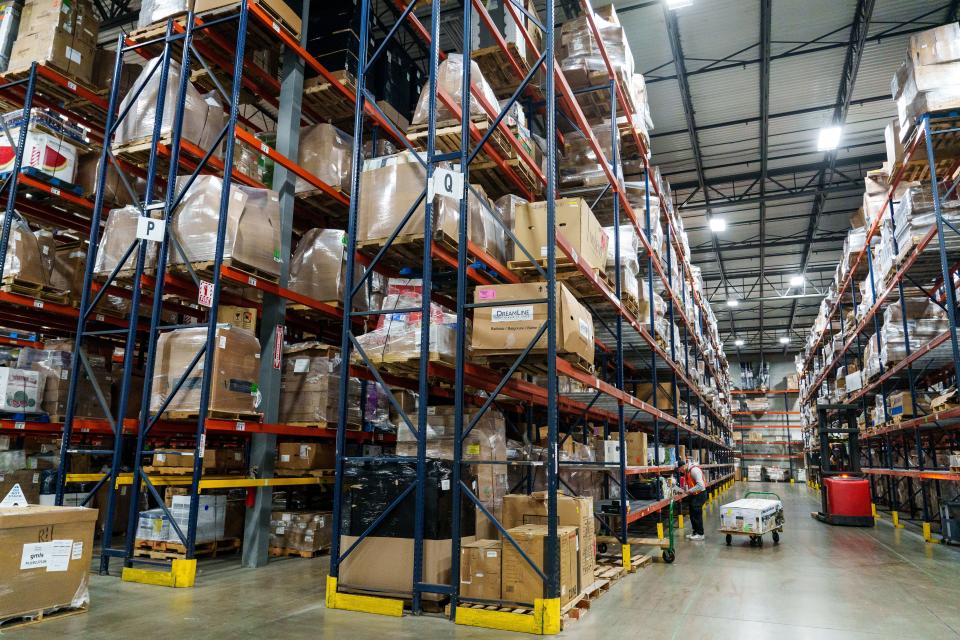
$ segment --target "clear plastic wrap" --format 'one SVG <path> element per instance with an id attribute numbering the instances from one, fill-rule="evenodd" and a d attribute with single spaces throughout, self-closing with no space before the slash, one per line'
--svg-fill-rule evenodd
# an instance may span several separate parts
<path id="1" fill-rule="evenodd" d="M 40 409 L 48 415 L 62 417 L 66 414 L 72 353 L 70 350 L 22 348 L 17 363 L 17 368 L 38 371 L 43 379 Z M 93 384 L 84 371 L 79 379 L 74 410 L 74 416 L 102 419 L 108 417 L 97 399 Z M 87 349 L 87 357 L 96 378 L 98 386 L 110 407 L 112 391 L 112 375 L 107 369 L 107 360 L 102 354 L 92 353 Z"/>
<path id="2" fill-rule="evenodd" d="M 391 235 L 423 192 L 426 182 L 425 169 L 411 153 L 404 153 L 366 161 L 361 177 L 361 189 L 357 236 L 360 242 L 386 239 Z M 469 223 L 468 228 L 468 239 L 502 263 L 505 258 L 505 235 L 502 226 L 492 217 L 501 214 L 479 186 L 471 185 L 468 196 Z M 450 198 L 436 197 L 433 209 L 433 228 L 435 233 L 442 234 L 450 241 L 456 242 L 459 236 L 459 202 Z M 425 211 L 425 207 L 422 201 L 404 225 L 397 237 L 422 236 Z"/>
<path id="3" fill-rule="evenodd" d="M 25 220 L 18 212 L 14 211 L 10 224 L 10 231 L 3 268 L 3 277 L 12 277 L 35 284 L 42 285 L 48 284 L 48 280 L 45 274 L 40 246 L 36 237 Z M 4 214 L 0 214 L 0 225 L 4 222 Z"/>
<path id="4" fill-rule="evenodd" d="M 495 207 L 499 212 L 505 227 L 513 232 L 516 218 L 516 212 L 519 207 L 528 204 L 527 200 L 515 195 L 505 195 L 495 200 Z M 514 256 L 514 246 L 513 239 L 507 236 L 504 231 L 504 255 L 508 257 Z"/>
<path id="5" fill-rule="evenodd" d="M 298 156 L 298 163 L 307 171 L 328 185 L 341 190 L 346 193 L 350 192 L 350 179 L 352 167 L 352 156 L 353 138 L 331 125 L 326 123 L 306 126 L 301 128 Z M 317 187 L 298 176 L 295 189 L 297 193 L 312 191 Z"/>
<path id="6" fill-rule="evenodd" d="M 280 254 L 279 201 L 277 194 L 270 190 L 231 185 L 223 257 L 279 277 L 281 260 Z M 184 251 L 189 262 L 213 261 L 215 257 L 223 182 L 218 176 L 198 176 L 184 196 L 174 215 L 170 230 Z M 171 245 L 169 259 L 171 265 L 184 262 L 180 253 Z M 182 176 L 178 180 L 178 185 L 187 179 Z"/>
<path id="7" fill-rule="evenodd" d="M 214 341 L 214 350 L 208 410 L 227 413 L 252 414 L 259 401 L 258 378 L 259 373 L 260 343 L 252 332 L 233 326 L 224 324 L 217 326 Z M 186 370 L 198 351 L 206 343 L 207 329 L 203 327 L 179 329 L 161 334 L 157 343 L 157 365 L 153 380 L 150 408 L 151 412 L 156 412 Z M 167 407 L 166 412 L 194 412 L 199 411 L 202 379 L 205 357 L 201 357 Z"/>
<path id="8" fill-rule="evenodd" d="M 638 254 L 640 243 L 634 228 L 632 224 L 619 225 L 619 241 L 621 266 L 629 269 L 635 277 L 639 270 Z M 604 227 L 605 232 L 610 241 L 607 246 L 607 268 L 616 267 L 616 230 L 614 226 Z"/>
<path id="9" fill-rule="evenodd" d="M 137 224 L 141 213 L 137 207 L 130 205 L 118 209 L 114 209 L 109 212 L 99 244 L 94 265 L 94 274 L 101 276 L 108 276 L 117 266 L 132 243 L 136 241 Z M 148 242 L 145 265 L 147 269 L 154 269 L 156 265 L 157 249 L 157 243 Z M 136 250 L 134 250 L 126 260 L 119 274 L 126 275 L 134 273 L 136 266 Z"/>
<path id="10" fill-rule="evenodd" d="M 594 125 L 592 131 L 603 155 L 602 161 L 594 151 L 587 137 L 581 131 L 574 131 L 564 134 L 564 153 L 559 162 L 559 182 L 562 187 L 585 187 L 606 185 L 608 181 L 603 165 L 612 161 L 612 128 L 609 118 Z M 619 176 L 623 173 L 619 165 L 614 173 Z"/>
<path id="11" fill-rule="evenodd" d="M 105 202 L 121 207 L 135 203 L 130 193 L 124 185 L 121 177 L 112 162 L 108 161 L 103 193 Z M 75 183 L 82 188 L 85 196 L 93 198 L 96 190 L 99 167 L 99 154 L 92 153 L 80 155 Z M 145 192 L 146 184 L 143 179 L 128 172 L 126 176 L 133 191 L 138 198 L 142 198 Z"/>
<path id="12" fill-rule="evenodd" d="M 557 57 L 563 71 L 572 88 L 583 88 L 600 82 L 607 83 L 607 67 L 588 20 L 584 15 L 563 24 L 560 33 L 560 46 Z M 635 63 L 624 29 L 618 24 L 609 21 L 595 12 L 593 17 L 611 64 L 618 75 L 625 79 L 633 78 Z"/>
<path id="13" fill-rule="evenodd" d="M 463 75 L 463 65 L 462 54 L 452 53 L 439 65 L 437 83 L 438 91 L 442 91 L 449 95 L 454 104 L 462 105 L 463 101 L 461 92 Z M 471 67 L 470 74 L 472 86 L 479 91 L 494 109 L 499 112 L 499 103 L 494 92 L 483 76 L 477 63 L 471 60 Z M 412 125 L 427 123 L 429 108 L 429 82 L 422 89 L 411 121 Z M 436 122 L 442 122 L 453 117 L 449 110 L 438 98 L 436 102 Z M 475 96 L 471 96 L 470 105 L 471 116 L 483 115 L 486 113 Z"/>
<path id="14" fill-rule="evenodd" d="M 143 0 L 138 16 L 137 24 L 137 28 L 141 29 L 172 16 L 183 14 L 192 8 L 192 4 L 186 0 Z"/>
<path id="15" fill-rule="evenodd" d="M 156 116 L 157 99 L 162 73 L 157 68 L 161 62 L 161 57 L 148 60 L 133 86 L 121 102 L 119 112 L 124 112 L 135 96 L 135 100 L 126 117 L 121 121 L 114 139 L 114 147 L 137 141 L 147 141 L 152 138 Z M 201 94 L 192 84 L 188 83 L 184 101 L 184 117 L 182 131 L 182 138 L 197 145 L 202 141 L 210 107 Z M 180 80 L 180 66 L 176 61 L 170 61 L 161 120 L 161 135 L 168 135 L 171 131 L 176 109 Z M 221 114 L 220 127 L 224 125 Z M 137 94 L 138 90 L 142 85 L 143 89 Z M 217 119 L 215 113 L 211 120 Z"/>
<path id="16" fill-rule="evenodd" d="M 319 301 L 342 302 L 344 295 L 346 260 L 346 232 L 332 229 L 310 229 L 301 238 L 291 259 L 290 270 L 289 288 L 304 295 Z M 362 311 L 368 309 L 367 293 L 366 288 L 355 295 L 353 301 L 354 309 Z M 363 266 L 355 264 L 354 284 L 358 283 L 363 274 Z"/>

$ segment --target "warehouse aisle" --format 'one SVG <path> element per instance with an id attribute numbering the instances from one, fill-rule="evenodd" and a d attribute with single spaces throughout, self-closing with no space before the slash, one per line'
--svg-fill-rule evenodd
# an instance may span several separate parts
<path id="1" fill-rule="evenodd" d="M 783 496 L 787 512 L 786 530 L 780 547 L 751 548 L 744 542 L 727 548 L 718 533 L 701 543 L 681 542 L 676 563 L 670 567 L 658 562 L 616 585 L 581 621 L 570 624 L 561 637 L 586 639 L 691 638 L 710 640 L 767 638 L 866 639 L 883 638 L 960 639 L 960 550 L 921 543 L 914 534 L 883 524 L 874 529 L 831 528 L 809 518 L 817 495 L 804 485 L 768 485 Z M 310 561 L 286 560 L 255 571 L 238 569 L 236 560 L 202 564 L 201 587 L 194 590 L 172 590 L 122 583 L 115 578 L 93 577 L 91 612 L 22 629 L 18 634 L 27 638 L 48 638 L 62 634 L 87 639 L 182 636 L 186 632 L 194 639 L 283 637 L 288 639 L 347 638 L 359 640 L 446 638 L 504 638 L 504 632 L 456 627 L 441 619 L 406 617 L 400 620 L 327 610 L 322 605 L 326 557 Z M 725 497 L 727 502 L 748 489 L 741 483 Z M 709 524 L 717 519 L 716 507 L 706 516 Z"/>

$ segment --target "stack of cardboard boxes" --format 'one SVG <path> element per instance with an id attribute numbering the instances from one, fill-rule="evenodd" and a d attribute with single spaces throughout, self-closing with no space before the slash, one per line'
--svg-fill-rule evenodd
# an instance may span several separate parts
<path id="1" fill-rule="evenodd" d="M 296 551 L 302 554 L 312 554 L 329 548 L 332 540 L 332 518 L 330 512 L 307 511 L 274 511 L 271 515 L 269 546 L 281 552 L 290 551 Z"/>
<path id="2" fill-rule="evenodd" d="M 99 25 L 92 3 L 84 0 L 32 0 L 23 5 L 18 36 L 11 53 L 9 68 L 11 72 L 27 70 L 34 61 L 53 67 L 73 79 L 88 85 L 92 85 L 95 54 Z"/>
<path id="3" fill-rule="evenodd" d="M 897 105 L 899 136 L 901 142 L 907 140 L 918 117 L 927 113 L 953 109 L 960 105 L 960 23 L 954 22 L 911 35 L 909 41 L 907 58 L 901 65 L 891 82 L 891 92 Z"/>

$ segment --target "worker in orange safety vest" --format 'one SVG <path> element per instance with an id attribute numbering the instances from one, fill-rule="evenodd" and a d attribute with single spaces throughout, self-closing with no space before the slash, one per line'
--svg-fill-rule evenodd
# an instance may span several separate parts
<path id="1" fill-rule="evenodd" d="M 703 507 L 707 498 L 704 474 L 699 464 L 691 459 L 682 460 L 677 470 L 681 475 L 681 485 L 690 497 L 689 503 L 692 532 L 686 536 L 689 540 L 699 541 L 704 540 Z"/>

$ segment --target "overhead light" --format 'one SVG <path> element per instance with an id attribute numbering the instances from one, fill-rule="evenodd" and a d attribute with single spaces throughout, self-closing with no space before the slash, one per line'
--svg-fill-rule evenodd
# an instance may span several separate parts
<path id="1" fill-rule="evenodd" d="M 789 282 L 791 287 L 799 287 L 803 285 L 805 281 L 804 275 L 796 275 L 791 277 Z"/>
<path id="2" fill-rule="evenodd" d="M 737 307 L 739 304 L 739 300 L 735 298 L 731 298 L 726 301 L 727 306 L 730 307 Z"/>
<path id="3" fill-rule="evenodd" d="M 666 4 L 669 9 L 674 10 L 692 5 L 694 0 L 666 0 Z"/>
<path id="4" fill-rule="evenodd" d="M 740 347 L 744 346 L 744 340 L 742 339 L 736 339 L 734 342 L 734 343 L 736 347 Z"/>
<path id="5" fill-rule="evenodd" d="M 779 338 L 779 342 L 782 344 L 789 344 L 790 342 L 790 338 L 786 336 L 783 336 Z"/>
<path id="6" fill-rule="evenodd" d="M 722 232 L 726 230 L 727 226 L 726 220 L 722 217 L 714 216 L 709 217 L 709 227 L 712 232 L 718 233 Z"/>
<path id="7" fill-rule="evenodd" d="M 818 141 L 818 151 L 830 151 L 836 149 L 839 145 L 842 132 L 841 127 L 835 126 L 822 128 L 820 131 Z"/>

